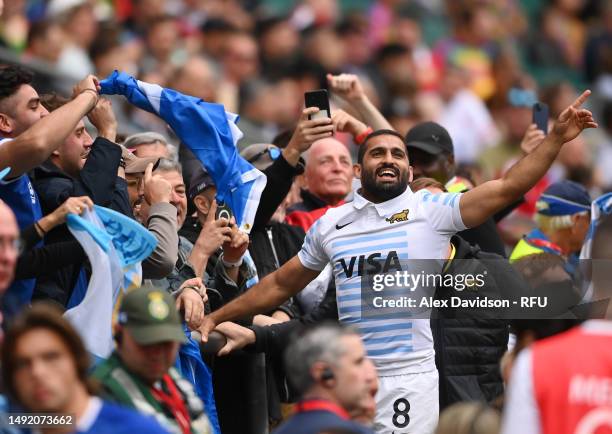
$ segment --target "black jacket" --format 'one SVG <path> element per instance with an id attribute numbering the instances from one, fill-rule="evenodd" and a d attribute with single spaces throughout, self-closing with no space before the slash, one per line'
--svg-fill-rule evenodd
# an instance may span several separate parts
<path id="1" fill-rule="evenodd" d="M 267 184 L 262 193 L 255 219 L 253 228 L 250 235 L 251 241 L 249 251 L 255 263 L 260 279 L 276 270 L 295 255 L 300 249 L 306 233 L 300 228 L 283 223 L 269 221 L 271 217 L 287 195 L 291 187 L 294 178 L 299 170 L 289 165 L 281 155 L 273 164 L 264 170 L 267 178 Z"/>
<path id="2" fill-rule="evenodd" d="M 474 318 L 474 313 L 456 308 L 445 310 L 437 310 L 433 315 L 437 318 L 432 320 L 432 331 L 436 356 L 436 363 L 440 378 L 440 409 L 460 400 L 472 400 L 491 401 L 503 392 L 503 385 L 499 368 L 499 361 L 507 348 L 508 334 L 508 321 L 491 318 Z M 492 280 L 486 280 L 488 285 L 480 295 L 494 298 L 507 297 L 509 289 L 523 285 L 523 281 L 506 260 L 498 255 L 481 251 L 478 247 L 474 247 L 458 236 L 454 236 L 451 241 L 455 245 L 456 251 L 455 259 L 475 259 L 475 261 L 452 261 L 445 273 L 471 273 L 485 269 Z M 251 326 L 256 336 L 256 342 L 248 350 L 258 352 L 266 352 L 268 356 L 280 359 L 283 352 L 295 334 L 310 324 L 315 324 L 325 320 L 338 320 L 335 288 L 331 287 L 327 292 L 321 304 L 309 314 L 284 323 L 263 327 Z M 438 290 L 435 297 L 442 300 L 453 294 Z M 468 266 L 475 269 L 465 270 Z"/>
<path id="3" fill-rule="evenodd" d="M 21 231 L 20 238 L 22 243 L 21 252 L 18 258 L 15 270 L 15 279 L 25 279 L 34 278 L 45 275 L 51 274 L 64 267 L 75 264 L 80 264 L 85 258 L 85 254 L 79 242 L 75 240 L 55 243 L 47 246 L 35 247 L 42 240 L 33 225 Z"/>
<path id="4" fill-rule="evenodd" d="M 112 208 L 122 213 L 130 210 L 127 192 L 127 185 L 125 181 L 116 177 L 121 157 L 121 149 L 115 144 L 99 136 L 94 142 L 86 162 L 78 177 L 73 179 L 49 161 L 34 169 L 32 176 L 33 184 L 41 203 L 43 214 L 47 214 L 53 211 L 70 197 L 81 196 L 89 196 L 95 204 Z M 66 266 L 54 274 L 37 279 L 33 299 L 51 299 L 62 305 L 67 305 L 82 268 L 83 262 L 70 266 Z M 68 229 L 64 224 L 52 230 L 44 239 L 46 245 L 74 240 Z"/>
<path id="5" fill-rule="evenodd" d="M 437 309 L 432 315 L 431 325 L 440 380 L 439 384 L 440 410 L 456 402 L 468 400 L 491 401 L 503 393 L 503 384 L 498 363 L 508 347 L 509 324 L 507 320 L 498 319 L 495 311 L 474 310 L 450 307 L 446 309 Z M 465 289 L 462 296 L 471 296 L 488 297 L 496 299 L 505 298 L 507 290 L 523 284 L 522 279 L 504 258 L 493 253 L 485 252 L 471 245 L 456 234 L 451 240 L 456 249 L 456 254 L 446 270 L 445 274 L 478 274 L 486 270 L 485 285 L 474 294 Z M 437 288 L 436 299 L 447 299 L 458 294 L 455 289 Z"/>

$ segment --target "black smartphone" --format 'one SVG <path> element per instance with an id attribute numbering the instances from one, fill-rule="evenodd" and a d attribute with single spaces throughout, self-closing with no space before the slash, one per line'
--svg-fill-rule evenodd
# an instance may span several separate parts
<path id="1" fill-rule="evenodd" d="M 228 221 L 230 220 L 232 216 L 232 212 L 230 208 L 227 205 L 223 204 L 218 204 L 216 212 L 215 219 L 218 220 L 222 218 L 227 219 Z"/>
<path id="2" fill-rule="evenodd" d="M 320 111 L 313 115 L 309 115 L 309 120 L 313 119 L 324 118 L 331 118 L 331 113 L 329 103 L 328 92 L 324 89 L 318 89 L 320 90 L 310 91 L 305 93 L 305 107 L 318 107 Z"/>
<path id="3" fill-rule="evenodd" d="M 537 128 L 541 130 L 547 135 L 548 129 L 549 109 L 548 105 L 540 102 L 538 102 L 533 105 L 532 118 L 532 123 L 536 124 Z"/>

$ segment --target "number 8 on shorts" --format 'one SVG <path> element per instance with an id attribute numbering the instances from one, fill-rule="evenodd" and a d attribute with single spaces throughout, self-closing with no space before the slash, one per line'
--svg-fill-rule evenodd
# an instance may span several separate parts
<path id="1" fill-rule="evenodd" d="M 374 431 L 378 434 L 430 434 L 434 432 L 438 421 L 439 402 L 438 387 L 438 371 L 392 376 L 379 376 L 379 390 L 376 396 L 377 410 L 374 426 Z"/>

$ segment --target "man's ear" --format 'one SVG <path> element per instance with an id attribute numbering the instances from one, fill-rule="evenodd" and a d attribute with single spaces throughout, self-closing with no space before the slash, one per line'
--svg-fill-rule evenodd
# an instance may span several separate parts
<path id="1" fill-rule="evenodd" d="M 13 127 L 11 118 L 7 115 L 3 113 L 0 113 L 0 133 L 6 136 L 10 135 L 13 130 Z"/>
<path id="2" fill-rule="evenodd" d="M 330 370 L 329 365 L 323 362 L 315 362 L 312 366 L 310 370 L 310 374 L 315 384 L 316 384 L 326 387 L 334 386 L 331 382 L 335 380 L 334 379 L 333 374 L 329 374 Z"/>
<path id="3" fill-rule="evenodd" d="M 408 183 L 410 184 L 413 180 L 413 167 L 411 166 L 409 166 L 409 172 Z"/>
<path id="4" fill-rule="evenodd" d="M 362 169 L 360 164 L 354 164 L 353 167 L 353 173 L 355 178 L 361 180 L 361 171 Z"/>
<path id="5" fill-rule="evenodd" d="M 207 199 L 205 199 L 202 195 L 198 194 L 193 198 L 193 202 L 195 206 L 198 211 L 204 214 L 207 214 L 209 207 L 207 207 Z"/>

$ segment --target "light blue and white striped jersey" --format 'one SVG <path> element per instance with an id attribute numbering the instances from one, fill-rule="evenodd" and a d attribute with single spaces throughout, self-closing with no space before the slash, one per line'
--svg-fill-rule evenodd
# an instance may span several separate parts
<path id="1" fill-rule="evenodd" d="M 338 312 L 341 322 L 355 326 L 360 331 L 369 356 L 378 368 L 379 375 L 387 376 L 431 371 L 435 369 L 434 347 L 429 319 L 415 319 L 403 312 L 387 313 L 380 315 L 370 312 L 362 312 L 362 276 L 366 267 L 385 268 L 386 264 L 412 259 L 443 259 L 447 258 L 450 236 L 466 228 L 461 218 L 459 204 L 461 193 L 433 194 L 424 189 L 414 194 L 408 187 L 404 193 L 386 202 L 374 204 L 355 192 L 354 201 L 329 210 L 309 230 L 298 256 L 304 267 L 314 270 L 321 270 L 329 263 L 333 263 L 337 294 Z"/>

